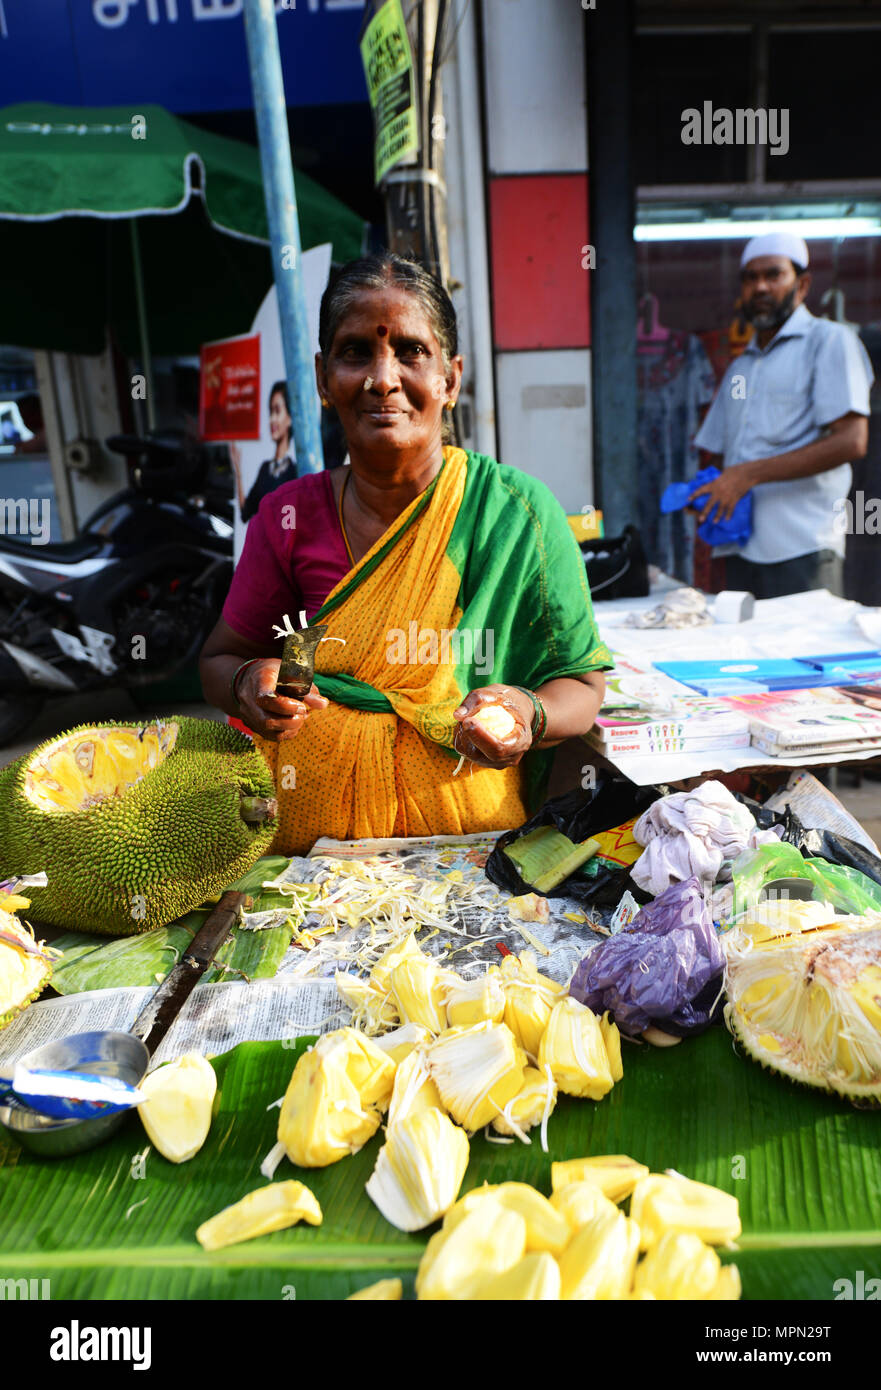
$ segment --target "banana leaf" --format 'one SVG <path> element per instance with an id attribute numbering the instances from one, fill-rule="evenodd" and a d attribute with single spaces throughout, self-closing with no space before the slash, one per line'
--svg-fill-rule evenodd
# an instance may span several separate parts
<path id="1" fill-rule="evenodd" d="M 188 913 L 167 926 L 143 934 L 106 941 L 86 933 L 67 932 L 50 944 L 63 955 L 55 965 L 51 985 L 61 995 L 106 988 L 155 985 L 161 982 L 178 961 L 212 909 L 208 906 Z M 292 926 L 289 919 L 272 928 L 253 932 L 235 926 L 229 938 L 216 956 L 216 965 L 203 975 L 203 983 L 273 978 L 291 942 Z M 229 888 L 252 894 L 254 911 L 293 907 L 290 898 L 275 892 L 260 892 L 261 884 L 276 877 L 290 862 L 286 856 L 266 856 Z"/>
<path id="2" fill-rule="evenodd" d="M 410 1297 L 416 1268 L 431 1230 L 407 1236 L 389 1225 L 363 1192 L 381 1142 L 381 1133 L 358 1154 L 321 1170 L 300 1170 L 283 1160 L 275 1179 L 298 1178 L 313 1190 L 325 1214 L 321 1227 L 299 1226 L 206 1255 L 193 1235 L 200 1222 L 263 1183 L 258 1164 L 275 1142 L 278 1110 L 266 1107 L 283 1094 L 296 1058 L 309 1040 L 300 1038 L 293 1049 L 280 1043 L 246 1043 L 214 1061 L 220 1089 L 211 1133 L 202 1151 L 181 1170 L 152 1151 L 140 1162 L 147 1140 L 136 1116 L 105 1146 L 64 1161 L 36 1158 L 8 1141 L 0 1150 L 0 1264 L 6 1278 L 49 1278 L 52 1299 L 341 1299 L 378 1278 L 400 1276 Z M 600 1104 L 563 1098 L 548 1124 L 549 1155 L 538 1144 L 502 1146 L 475 1135 L 463 1189 L 514 1178 L 550 1192 L 550 1161 L 593 1153 L 627 1153 L 659 1171 L 669 1167 L 738 1195 L 744 1230 L 737 1252 L 720 1252 L 740 1267 L 745 1299 L 832 1299 L 835 1280 L 881 1277 L 881 1116 L 792 1085 L 736 1054 L 729 1036 L 718 1027 L 673 1049 L 626 1048 L 624 1078 Z"/>

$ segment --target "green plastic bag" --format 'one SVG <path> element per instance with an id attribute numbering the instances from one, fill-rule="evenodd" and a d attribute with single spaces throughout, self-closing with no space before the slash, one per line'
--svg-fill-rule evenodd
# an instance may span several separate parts
<path id="1" fill-rule="evenodd" d="M 732 866 L 732 875 L 735 888 L 733 909 L 735 920 L 756 906 L 763 889 L 777 879 L 800 878 L 812 882 L 814 900 L 829 902 L 838 913 L 861 915 L 881 910 L 881 885 L 857 869 L 832 863 L 822 858 L 805 858 L 794 845 L 783 842 L 777 844 L 766 844 L 745 852 Z"/>

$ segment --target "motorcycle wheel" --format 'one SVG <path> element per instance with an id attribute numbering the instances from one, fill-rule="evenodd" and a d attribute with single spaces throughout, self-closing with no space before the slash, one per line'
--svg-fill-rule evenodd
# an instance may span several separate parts
<path id="1" fill-rule="evenodd" d="M 22 697 L 0 697 L 0 747 L 5 747 L 12 743 L 28 728 L 41 712 L 44 702 L 29 695 L 26 700 Z"/>

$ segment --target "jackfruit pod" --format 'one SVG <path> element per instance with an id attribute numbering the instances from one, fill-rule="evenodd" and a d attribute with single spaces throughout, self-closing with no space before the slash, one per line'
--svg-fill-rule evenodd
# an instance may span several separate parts
<path id="1" fill-rule="evenodd" d="M 547 1252 L 528 1253 L 516 1264 L 504 1272 L 472 1286 L 469 1297 L 473 1301 L 555 1301 L 560 1299 L 561 1276 L 558 1262 Z"/>
<path id="2" fill-rule="evenodd" d="M 621 1210 L 602 1211 L 575 1234 L 559 1257 L 561 1276 L 561 1299 L 569 1301 L 623 1299 L 630 1291 L 639 1248 L 639 1230 L 634 1221 L 625 1217 Z"/>
<path id="3" fill-rule="evenodd" d="M 491 965 L 485 973 L 473 980 L 467 981 L 456 976 L 449 982 L 446 992 L 446 1017 L 449 1027 L 470 1026 L 485 1021 L 497 1023 L 502 1021 L 505 1008 L 505 997 L 499 968 Z"/>
<path id="4" fill-rule="evenodd" d="M 423 1049 L 417 1049 L 410 1052 L 397 1067 L 386 1123 L 389 1130 L 398 1122 L 415 1114 L 432 1109 L 443 1110 L 438 1091 L 429 1074 Z"/>
<path id="5" fill-rule="evenodd" d="M 526 1059 L 510 1031 L 504 1024 L 482 1023 L 471 1027 L 446 1030 L 426 1051 L 428 1067 L 444 1106 L 454 1120 L 472 1132 L 488 1124 L 522 1088 Z"/>
<path id="6" fill-rule="evenodd" d="M 611 1202 L 618 1203 L 631 1195 L 637 1182 L 649 1176 L 649 1169 L 625 1155 L 600 1155 L 551 1163 L 551 1182 L 553 1192 L 561 1191 L 569 1184 L 588 1181 L 594 1183 Z"/>
<path id="7" fill-rule="evenodd" d="M 560 1091 L 575 1096 L 599 1100 L 612 1089 L 613 1081 L 609 1062 L 598 1018 L 585 1006 L 570 996 L 565 996 L 555 1004 L 540 1043 L 538 1058 L 540 1069 L 549 1066 Z"/>
<path id="8" fill-rule="evenodd" d="M 534 892 L 513 897 L 507 903 L 508 917 L 516 921 L 525 921 L 548 922 L 550 917 L 550 910 L 548 898 Z"/>
<path id="9" fill-rule="evenodd" d="M 0 1030 L 10 1024 L 30 1002 L 37 998 L 51 977 L 56 953 L 42 943 L 37 943 L 30 928 L 17 920 L 13 913 L 0 910 Z"/>
<path id="10" fill-rule="evenodd" d="M 313 1226 L 320 1225 L 323 1219 L 320 1207 L 313 1193 L 303 1184 L 293 1179 L 281 1183 L 271 1184 L 253 1191 L 200 1225 L 195 1236 L 205 1251 L 212 1251 L 289 1227 L 302 1220 Z"/>
<path id="11" fill-rule="evenodd" d="M 386 1071 L 377 1068 L 371 1077 L 368 1058 L 358 1057 L 357 1050 L 345 1035 L 355 1031 L 342 1029 L 341 1033 L 327 1035 L 300 1057 L 295 1067 L 281 1107 L 277 1136 L 291 1161 L 301 1167 L 323 1167 L 358 1151 L 377 1130 L 381 1119 L 380 1111 L 375 1104 L 363 1101 L 349 1071 L 350 1063 L 359 1079 L 367 1080 L 369 1094 L 390 1097 L 395 1069 L 394 1063 L 378 1048 L 374 1048 Z"/>
<path id="12" fill-rule="evenodd" d="M 524 950 L 519 957 L 512 955 L 506 956 L 499 967 L 505 996 L 504 1021 L 520 1044 L 531 1057 L 537 1059 L 542 1036 L 549 1020 L 553 1006 L 565 993 L 564 987 L 538 972 L 534 953 Z"/>
<path id="13" fill-rule="evenodd" d="M 375 1282 L 348 1296 L 347 1301 L 389 1301 L 402 1299 L 402 1282 L 400 1278 L 392 1278 Z"/>
<path id="14" fill-rule="evenodd" d="M 609 1013 L 605 1011 L 600 1020 L 600 1028 L 606 1050 L 613 1082 L 617 1083 L 623 1079 L 623 1069 L 620 1033 L 616 1025 L 611 1019 Z"/>
<path id="15" fill-rule="evenodd" d="M 418 1024 L 407 1023 L 374 1039 L 376 1046 L 390 1056 L 397 1066 L 417 1048 L 422 1048 L 433 1040 L 433 1036 L 429 1030 Z"/>
<path id="16" fill-rule="evenodd" d="M 365 1186 L 367 1193 L 386 1219 L 400 1230 L 413 1231 L 422 1229 L 444 1215 L 456 1200 L 469 1161 L 469 1145 L 466 1133 L 437 1108 L 405 1117 L 388 1129 L 386 1142 L 380 1150 L 373 1173 Z"/>
<path id="17" fill-rule="evenodd" d="M 533 1067 L 527 1067 L 524 1072 L 523 1085 L 517 1095 L 507 1102 L 502 1111 L 492 1122 L 493 1129 L 503 1135 L 515 1134 L 524 1138 L 527 1131 L 537 1125 L 543 1125 L 555 1108 L 557 1096 L 557 1087 L 551 1072 L 544 1073 Z"/>
<path id="18" fill-rule="evenodd" d="M 570 1182 L 559 1190 L 553 1192 L 549 1200 L 552 1206 L 566 1221 L 571 1234 L 575 1233 L 602 1212 L 612 1212 L 618 1210 L 614 1205 L 593 1182 Z"/>
<path id="19" fill-rule="evenodd" d="M 371 1039 L 354 1028 L 348 1027 L 320 1036 L 313 1049 L 319 1056 L 332 1055 L 343 1058 L 345 1072 L 364 1104 L 378 1106 L 384 1110 L 388 1105 L 393 1087 L 396 1067 L 392 1059 Z"/>
<path id="20" fill-rule="evenodd" d="M 638 1223 L 641 1234 L 641 1250 L 650 1250 L 667 1231 L 694 1234 L 707 1244 L 718 1245 L 735 1240 L 741 1233 L 738 1198 L 718 1189 L 671 1172 L 667 1174 L 651 1174 L 637 1182 L 631 1198 L 630 1212 L 632 1219 Z"/>
<path id="21" fill-rule="evenodd" d="M 393 999 L 372 986 L 367 980 L 339 971 L 335 975 L 335 984 L 340 997 L 352 1011 L 353 1024 L 366 1034 L 372 1036 L 398 1023 L 398 1013 Z"/>
<path id="22" fill-rule="evenodd" d="M 188 1161 L 201 1149 L 209 1133 L 217 1084 L 215 1070 L 203 1055 L 188 1053 L 150 1073 L 140 1084 L 139 1090 L 148 1098 L 138 1106 L 138 1113 L 150 1142 L 169 1162 L 178 1163 Z"/>
<path id="23" fill-rule="evenodd" d="M 452 1230 L 483 1201 L 488 1200 L 490 1196 L 508 1210 L 517 1212 L 526 1222 L 526 1253 L 547 1251 L 556 1255 L 566 1246 L 571 1234 L 566 1220 L 555 1209 L 546 1197 L 528 1184 L 516 1182 L 507 1182 L 497 1185 L 484 1185 L 465 1194 L 447 1213 L 444 1219 L 444 1230 Z"/>
<path id="24" fill-rule="evenodd" d="M 404 958 L 392 968 L 389 978 L 392 995 L 399 1015 L 403 1022 L 411 1022 L 420 1024 L 436 1036 L 446 1028 L 445 996 L 448 972 L 442 971 L 431 957 L 419 952 Z"/>
<path id="25" fill-rule="evenodd" d="M 429 1240 L 419 1266 L 415 1285 L 418 1298 L 422 1300 L 449 1300 L 470 1298 L 470 1288 L 507 1270 L 520 1261 L 526 1250 L 526 1223 L 519 1214 L 506 1208 L 490 1194 L 451 1229 L 441 1229 Z"/>
<path id="26" fill-rule="evenodd" d="M 369 978 L 370 985 L 384 997 L 391 997 L 391 974 L 394 968 L 405 959 L 422 955 L 415 938 L 415 932 L 410 932 L 407 936 L 395 943 L 384 952 L 373 966 Z"/>
<path id="27" fill-rule="evenodd" d="M 13 915 L 17 913 L 28 909 L 31 903 L 31 899 L 16 894 L 0 893 L 0 912 L 4 912 Z"/>
<path id="28" fill-rule="evenodd" d="M 668 1230 L 656 1243 L 635 1269 L 634 1294 L 649 1294 L 657 1300 L 737 1300 L 740 1295 L 739 1276 L 736 1266 L 722 1267 L 717 1253 L 695 1235 Z"/>

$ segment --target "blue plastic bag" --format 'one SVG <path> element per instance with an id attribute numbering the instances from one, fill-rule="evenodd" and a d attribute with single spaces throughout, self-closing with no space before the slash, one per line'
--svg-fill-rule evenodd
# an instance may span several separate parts
<path id="1" fill-rule="evenodd" d="M 739 500 L 730 519 L 718 521 L 709 516 L 698 528 L 698 536 L 709 545 L 744 544 L 752 535 L 752 494 L 750 490 Z M 671 483 L 665 490 L 660 501 L 660 509 L 663 514 L 684 508 L 697 488 L 718 478 L 721 472 L 713 466 L 701 470 L 691 481 Z M 713 513 L 718 514 L 718 506 Z"/>

